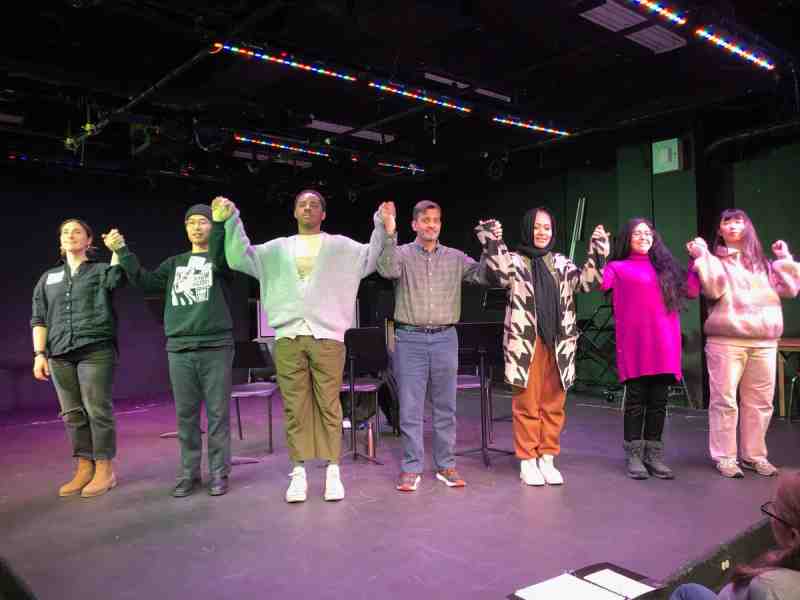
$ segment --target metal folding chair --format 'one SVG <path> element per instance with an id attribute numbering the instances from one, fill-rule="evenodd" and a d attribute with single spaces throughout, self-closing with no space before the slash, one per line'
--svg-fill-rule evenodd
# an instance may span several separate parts
<path id="1" fill-rule="evenodd" d="M 278 384 L 268 380 L 275 374 L 275 368 L 266 345 L 255 341 L 248 342 L 236 342 L 233 368 L 246 368 L 248 372 L 248 383 L 233 385 L 231 396 L 235 403 L 239 440 L 243 439 L 243 431 L 240 408 L 240 400 L 258 397 L 265 397 L 267 401 L 267 441 L 268 453 L 273 453 L 272 397 L 278 389 Z M 264 380 L 256 382 L 255 378 Z"/>

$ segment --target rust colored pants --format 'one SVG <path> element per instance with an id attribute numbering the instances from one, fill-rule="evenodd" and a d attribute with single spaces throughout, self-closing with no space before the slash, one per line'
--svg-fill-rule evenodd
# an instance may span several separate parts
<path id="1" fill-rule="evenodd" d="M 514 387 L 512 398 L 513 432 L 516 456 L 521 459 L 537 458 L 545 454 L 554 456 L 560 453 L 560 436 L 565 420 L 565 406 L 566 392 L 562 385 L 553 350 L 548 348 L 538 336 L 535 342 L 534 356 L 530 367 L 527 388 Z"/>

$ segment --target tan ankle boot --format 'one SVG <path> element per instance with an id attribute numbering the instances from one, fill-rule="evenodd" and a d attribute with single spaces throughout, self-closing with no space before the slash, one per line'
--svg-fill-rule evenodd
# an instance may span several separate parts
<path id="1" fill-rule="evenodd" d="M 99 459 L 95 463 L 95 469 L 94 476 L 89 484 L 84 487 L 81 493 L 81 497 L 92 497 L 104 494 L 117 485 L 117 481 L 112 469 L 112 464 L 110 460 Z"/>
<path id="2" fill-rule="evenodd" d="M 82 489 L 91 481 L 94 475 L 94 462 L 88 458 L 79 457 L 77 463 L 76 471 L 71 481 L 63 485 L 59 489 L 59 496 L 64 497 L 75 495 L 80 493 Z"/>

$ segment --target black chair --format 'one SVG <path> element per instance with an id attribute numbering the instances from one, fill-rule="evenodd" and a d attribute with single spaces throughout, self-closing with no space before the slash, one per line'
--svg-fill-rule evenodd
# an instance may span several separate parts
<path id="1" fill-rule="evenodd" d="M 361 457 L 377 464 L 383 464 L 377 460 L 375 449 L 378 445 L 380 437 L 380 409 L 378 401 L 378 392 L 384 386 L 389 386 L 389 390 L 393 391 L 389 382 L 389 365 L 384 327 L 349 328 L 345 333 L 346 359 L 346 376 L 342 386 L 342 391 L 349 394 L 351 421 L 351 452 L 354 461 Z M 374 418 L 372 454 L 359 453 L 357 443 L 357 424 L 355 418 L 355 393 L 373 394 L 374 402 Z"/>
<path id="2" fill-rule="evenodd" d="M 507 455 L 512 455 L 513 451 L 491 447 L 492 436 L 491 381 L 489 377 L 489 365 L 502 361 L 502 341 L 504 325 L 502 322 L 484 322 L 480 323 L 456 323 L 460 347 L 466 353 L 474 353 L 477 357 L 477 362 L 479 382 L 477 387 L 481 390 L 480 399 L 481 443 L 480 447 L 457 452 L 456 455 L 461 456 L 477 452 L 481 453 L 484 463 L 488 468 L 491 464 L 489 456 L 491 452 Z"/>
<path id="3" fill-rule="evenodd" d="M 248 370 L 247 383 L 234 385 L 232 389 L 231 397 L 235 402 L 239 439 L 243 439 L 243 431 L 240 410 L 240 400 L 258 397 L 266 397 L 267 403 L 267 441 L 268 453 L 273 454 L 273 448 L 272 397 L 278 389 L 278 384 L 271 380 L 275 373 L 275 368 L 266 344 L 253 341 L 247 342 L 236 342 L 233 369 L 243 368 Z"/>

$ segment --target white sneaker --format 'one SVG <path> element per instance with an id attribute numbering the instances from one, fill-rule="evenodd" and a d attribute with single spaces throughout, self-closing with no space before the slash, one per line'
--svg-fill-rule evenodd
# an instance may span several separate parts
<path id="1" fill-rule="evenodd" d="M 560 485 L 564 483 L 564 479 L 559 470 L 554 467 L 554 456 L 550 455 L 544 455 L 538 459 L 538 468 L 545 482 L 550 485 Z"/>
<path id="2" fill-rule="evenodd" d="M 778 468 L 771 464 L 767 459 L 764 458 L 753 461 L 747 461 L 742 458 L 741 465 L 743 468 L 757 472 L 760 475 L 767 477 L 771 477 L 778 474 Z"/>
<path id="3" fill-rule="evenodd" d="M 290 483 L 285 496 L 287 503 L 303 502 L 306 501 L 308 487 L 305 468 L 302 466 L 295 466 L 291 473 L 289 475 L 290 479 Z"/>
<path id="4" fill-rule="evenodd" d="M 545 485 L 545 481 L 537 465 L 536 459 L 529 459 L 520 461 L 520 477 L 526 485 L 535 486 L 541 486 Z"/>
<path id="5" fill-rule="evenodd" d="M 337 501 L 342 500 L 345 496 L 345 492 L 344 487 L 340 478 L 340 470 L 338 464 L 328 464 L 326 471 L 326 479 L 324 497 L 324 501 Z"/>
<path id="6" fill-rule="evenodd" d="M 731 478 L 743 478 L 744 475 L 735 458 L 722 458 L 717 461 L 716 466 L 717 469 L 723 476 Z"/>

